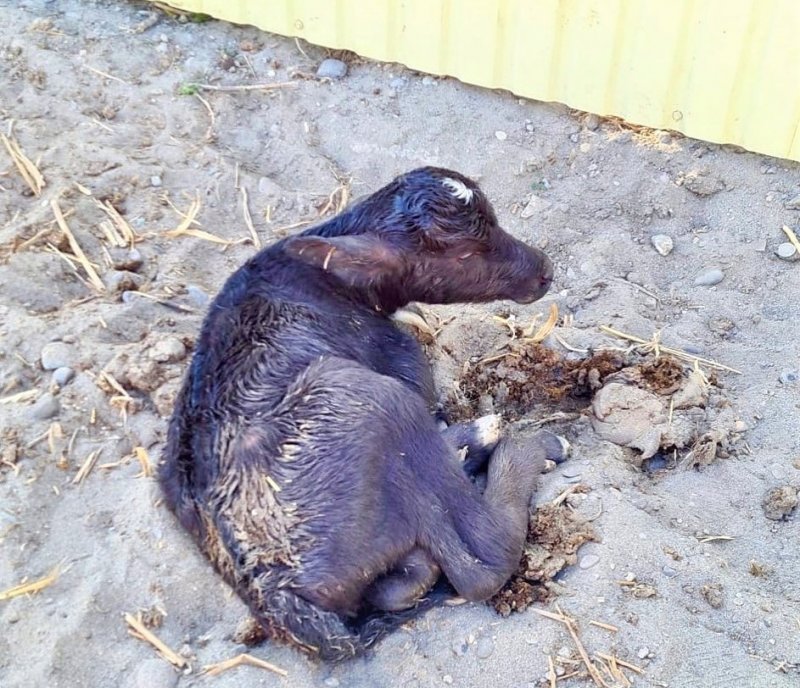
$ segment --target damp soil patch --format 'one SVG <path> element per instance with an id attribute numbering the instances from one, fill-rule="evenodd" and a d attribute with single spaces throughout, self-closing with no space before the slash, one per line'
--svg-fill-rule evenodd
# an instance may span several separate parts
<path id="1" fill-rule="evenodd" d="M 446 401 L 447 410 L 453 422 L 474 417 L 488 399 L 493 407 L 509 421 L 513 422 L 545 407 L 550 414 L 554 409 L 572 413 L 587 408 L 595 392 L 601 388 L 608 377 L 627 368 L 636 368 L 646 389 L 661 394 L 669 394 L 677 390 L 685 376 L 685 365 L 668 355 L 655 358 L 632 353 L 605 350 L 589 353 L 583 357 L 562 354 L 541 344 L 512 348 L 505 355 L 476 364 L 466 369 Z"/>
<path id="2" fill-rule="evenodd" d="M 559 593 L 560 585 L 554 580 L 561 571 L 577 562 L 577 551 L 584 543 L 598 539 L 590 522 L 564 504 L 547 503 L 536 508 L 531 517 L 525 549 L 519 566 L 506 585 L 487 602 L 502 616 L 506 617 L 515 612 L 522 612 L 535 602 L 547 603 Z"/>

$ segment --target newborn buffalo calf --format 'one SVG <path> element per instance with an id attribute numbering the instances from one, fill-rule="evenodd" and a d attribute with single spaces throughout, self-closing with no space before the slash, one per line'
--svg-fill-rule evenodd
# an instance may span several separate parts
<path id="1" fill-rule="evenodd" d="M 496 418 L 439 431 L 434 415 L 435 399 L 429 365 L 416 341 L 395 326 L 388 316 L 411 301 L 440 304 L 508 299 L 527 304 L 546 294 L 552 280 L 552 265 L 543 253 L 511 237 L 499 227 L 491 206 L 474 182 L 456 172 L 430 167 L 410 171 L 329 221 L 260 251 L 230 277 L 210 308 L 171 421 L 160 480 L 169 505 L 227 581 L 240 593 L 269 637 L 288 641 L 327 660 L 341 660 L 358 654 L 406 618 L 442 573 L 466 600 L 485 600 L 501 587 L 517 567 L 526 535 L 529 504 L 547 447 L 538 438 L 523 444 L 498 439 Z M 481 492 L 466 474 L 458 449 L 467 444 L 473 471 L 490 454 L 485 491 Z"/>

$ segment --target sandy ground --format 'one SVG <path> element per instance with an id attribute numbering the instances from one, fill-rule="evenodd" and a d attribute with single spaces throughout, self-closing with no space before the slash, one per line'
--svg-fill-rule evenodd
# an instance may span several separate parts
<path id="1" fill-rule="evenodd" d="M 545 686 L 549 653 L 563 675 L 581 668 L 566 628 L 529 610 L 504 620 L 483 604 L 437 609 L 382 643 L 367 659 L 332 668 L 267 643 L 251 652 L 289 671 L 287 679 L 247 666 L 212 677 L 199 677 L 200 668 L 243 651 L 231 638 L 245 608 L 220 581 L 159 502 L 158 490 L 131 452 L 141 446 L 157 461 L 172 400 L 207 299 L 254 249 L 252 243 L 215 244 L 198 237 L 164 235 L 194 209 L 201 229 L 230 242 L 250 237 L 242 210 L 244 189 L 258 240 L 265 243 L 352 195 L 367 194 L 403 171 L 422 164 L 446 165 L 479 178 L 509 232 L 546 248 L 558 267 L 554 288 L 545 301 L 526 307 L 496 305 L 435 310 L 442 316 L 456 315 L 433 348 L 443 391 L 464 361 L 488 354 L 509 334 L 490 314 L 511 313 L 523 324 L 555 302 L 564 317 L 555 333 L 575 348 L 613 343 L 597 329 L 602 324 L 697 353 L 743 372 L 719 374 L 718 407 L 728 407 L 742 434 L 733 455 L 700 471 L 672 468 L 652 473 L 631 466 L 630 451 L 599 440 L 585 419 L 562 427 L 575 445 L 575 459 L 544 478 L 541 499 L 552 499 L 577 479 L 592 490 L 569 504 L 591 517 L 603 541 L 582 547 L 579 564 L 565 571 L 560 606 L 576 618 L 588 652 L 613 654 L 644 670 L 626 673 L 636 686 L 797 686 L 800 680 L 800 517 L 769 521 L 760 503 L 770 488 L 800 484 L 798 429 L 798 264 L 775 257 L 783 223 L 797 228 L 798 165 L 658 132 L 634 130 L 567 110 L 351 57 L 348 75 L 334 82 L 313 78 L 325 50 L 220 22 L 186 23 L 148 12 L 145 3 L 68 0 L 0 0 L 0 117 L 47 182 L 36 198 L 0 148 L 0 384 L 3 398 L 35 390 L 0 410 L 4 465 L 0 470 L 0 590 L 45 575 L 59 563 L 65 569 L 54 584 L 37 594 L 0 602 L 0 686 L 149 686 Z M 166 612 L 157 634 L 191 661 L 192 673 L 180 674 L 127 632 L 122 613 L 156 608 Z M 75 254 L 53 222 L 51 202 L 54 198 L 107 290 L 100 296 L 62 254 Z M 95 200 L 108 201 L 140 237 L 137 256 L 109 248 L 102 224 L 111 219 Z M 179 93 L 191 82 L 226 84 L 293 82 L 275 91 Z M 74 378 L 55 389 L 45 364 L 71 367 Z M 673 238 L 673 252 L 662 257 L 650 243 L 656 233 Z M 656 595 L 638 599 L 620 579 L 652 585 Z M 715 267 L 724 274 L 716 286 L 696 285 L 697 276 Z M 80 481 L 75 479 L 83 461 L 99 449 L 93 469 Z M 127 400 L 101 374 L 105 369 L 122 387 Z M 618 633 L 589 625 L 591 619 L 615 625 Z M 579 675 L 558 685 L 593 685 Z"/>

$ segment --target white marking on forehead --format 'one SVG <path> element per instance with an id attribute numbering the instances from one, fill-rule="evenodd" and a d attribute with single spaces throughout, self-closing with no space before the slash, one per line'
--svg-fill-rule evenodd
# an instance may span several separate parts
<path id="1" fill-rule="evenodd" d="M 449 189 L 454 197 L 465 202 L 465 204 L 469 204 L 473 198 L 473 190 L 460 181 L 449 177 L 441 179 L 443 185 Z"/>

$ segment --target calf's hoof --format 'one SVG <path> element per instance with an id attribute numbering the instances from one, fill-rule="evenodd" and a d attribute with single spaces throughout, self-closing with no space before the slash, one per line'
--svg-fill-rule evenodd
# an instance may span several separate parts
<path id="1" fill-rule="evenodd" d="M 536 436 L 545 452 L 545 460 L 554 462 L 556 464 L 562 463 L 568 459 L 571 453 L 571 445 L 565 438 L 548 431 L 540 431 Z"/>

